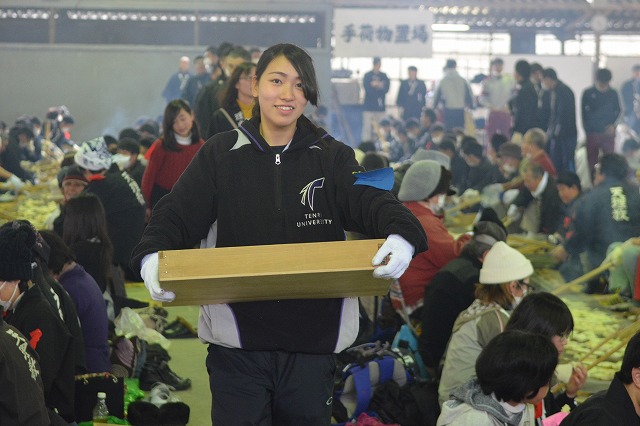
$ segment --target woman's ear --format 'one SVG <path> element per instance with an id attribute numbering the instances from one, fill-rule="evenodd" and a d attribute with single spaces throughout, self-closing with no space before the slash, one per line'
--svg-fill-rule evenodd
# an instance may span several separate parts
<path id="1" fill-rule="evenodd" d="M 640 368 L 633 368 L 631 372 L 631 375 L 633 383 L 636 388 L 636 389 L 640 390 Z"/>
<path id="2" fill-rule="evenodd" d="M 252 96 L 255 98 L 259 97 L 258 96 L 258 80 L 256 76 L 255 75 L 252 81 Z"/>

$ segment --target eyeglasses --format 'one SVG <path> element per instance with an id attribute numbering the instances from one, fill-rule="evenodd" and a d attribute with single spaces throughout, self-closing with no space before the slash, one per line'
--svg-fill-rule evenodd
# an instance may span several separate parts
<path id="1" fill-rule="evenodd" d="M 522 279 L 517 281 L 518 286 L 523 289 L 527 291 L 527 292 L 531 292 L 535 291 L 535 287 L 529 284 L 529 282 L 524 279 Z"/>

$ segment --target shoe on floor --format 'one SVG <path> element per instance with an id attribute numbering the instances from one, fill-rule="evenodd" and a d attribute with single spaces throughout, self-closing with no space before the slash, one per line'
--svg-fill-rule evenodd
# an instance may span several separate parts
<path id="1" fill-rule="evenodd" d="M 197 331 L 187 320 L 182 317 L 177 317 L 174 321 L 165 326 L 164 331 L 161 333 L 167 338 L 193 338 L 197 337 Z"/>
<path id="2" fill-rule="evenodd" d="M 177 391 L 189 389 L 191 386 L 191 380 L 188 378 L 182 378 L 172 371 L 166 361 L 162 361 L 159 363 L 148 363 L 144 366 L 140 375 L 140 390 L 149 391 L 153 386 L 157 382 L 163 383 L 171 387 Z"/>
<path id="3" fill-rule="evenodd" d="M 173 395 L 172 392 L 175 389 L 164 383 L 158 382 L 153 385 L 147 398 L 148 402 L 150 402 L 158 407 L 170 402 L 181 402 L 180 399 Z"/>

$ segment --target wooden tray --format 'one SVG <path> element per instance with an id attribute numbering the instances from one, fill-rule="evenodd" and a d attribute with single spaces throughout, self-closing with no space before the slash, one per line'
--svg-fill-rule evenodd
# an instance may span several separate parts
<path id="1" fill-rule="evenodd" d="M 220 248 L 164 251 L 159 252 L 159 275 L 162 288 L 176 292 L 176 299 L 169 305 L 194 305 L 269 300 L 329 298 L 382 295 L 388 291 L 390 281 L 373 278 L 371 261 L 384 239 L 345 241 Z"/>

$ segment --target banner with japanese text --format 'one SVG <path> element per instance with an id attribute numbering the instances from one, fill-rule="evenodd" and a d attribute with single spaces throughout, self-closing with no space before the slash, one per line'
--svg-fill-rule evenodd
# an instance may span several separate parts
<path id="1" fill-rule="evenodd" d="M 433 21 L 433 14 L 427 10 L 411 9 L 370 9 L 336 8 L 334 12 L 334 31 L 335 43 L 333 57 L 432 57 L 432 36 L 431 25 Z"/>

